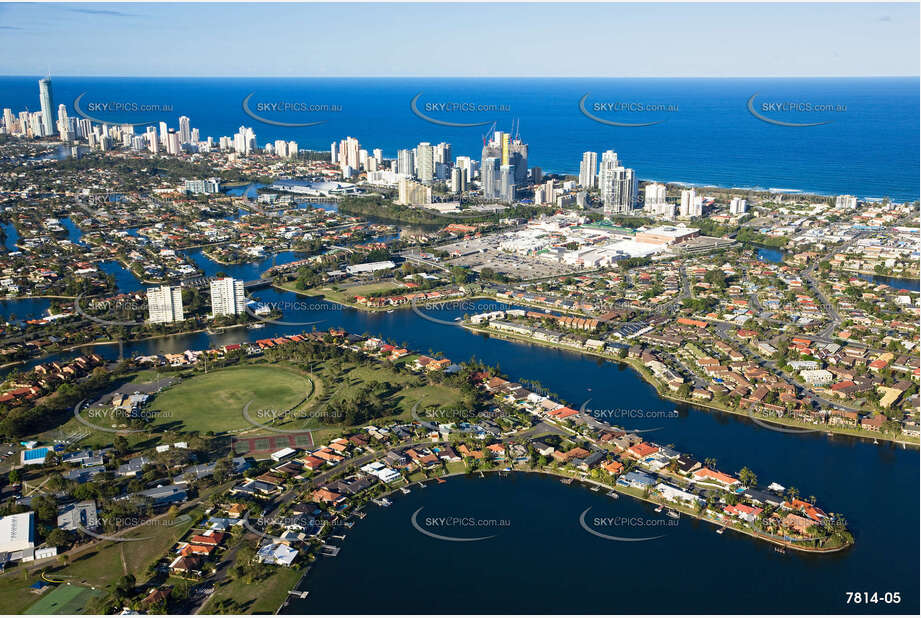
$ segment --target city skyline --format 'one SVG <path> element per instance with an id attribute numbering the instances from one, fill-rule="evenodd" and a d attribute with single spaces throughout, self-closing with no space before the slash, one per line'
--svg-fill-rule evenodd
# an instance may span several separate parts
<path id="1" fill-rule="evenodd" d="M 827 4 L 787 4 L 783 13 L 763 4 L 543 4 L 527 6 L 518 3 L 414 4 L 411 12 L 397 11 L 398 4 L 277 4 L 269 19 L 255 7 L 237 4 L 69 4 L 41 5 L 0 3 L 4 35 L 0 40 L 0 75 L 112 76 L 263 77 L 432 77 L 436 76 L 535 77 L 817 77 L 918 76 L 919 7 L 911 4 L 839 4 L 830 12 Z M 242 47 L 224 33 L 245 23 L 247 37 L 275 44 Z M 494 62 L 495 40 L 500 33 L 507 50 L 501 63 Z M 324 24 L 306 37 L 285 36 L 313 22 Z M 578 31 L 579 46 L 559 45 L 561 33 Z M 164 31 L 172 33 L 181 45 L 158 45 Z M 446 35 L 466 43 L 462 51 L 444 43 Z M 813 36 L 824 30 L 838 33 L 833 40 Z M 107 29 L 106 39 L 90 36 L 99 26 Z M 365 41 L 365 45 L 342 46 L 342 40 Z M 15 52 L 25 48 L 33 52 L 25 59 Z M 629 58 L 629 62 L 610 63 L 613 57 Z M 39 44 L 53 37 L 56 46 Z M 612 25 L 618 25 L 617 37 L 611 37 Z M 69 49 L 65 57 L 54 50 Z"/>

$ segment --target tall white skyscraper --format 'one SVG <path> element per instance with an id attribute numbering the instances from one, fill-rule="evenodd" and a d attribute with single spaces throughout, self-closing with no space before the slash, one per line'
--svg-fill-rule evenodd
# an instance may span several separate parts
<path id="1" fill-rule="evenodd" d="M 496 157 L 488 157 L 482 160 L 481 167 L 481 182 L 483 197 L 488 199 L 499 198 L 499 183 L 500 159 Z"/>
<path id="2" fill-rule="evenodd" d="M 836 208 L 853 209 L 857 208 L 857 198 L 853 196 L 849 195 L 840 195 L 836 197 Z"/>
<path id="3" fill-rule="evenodd" d="M 455 167 L 461 168 L 465 170 L 466 182 L 470 182 L 474 176 L 474 161 L 468 156 L 458 156 L 455 161 Z"/>
<path id="4" fill-rule="evenodd" d="M 40 99 L 40 103 L 42 115 L 42 125 L 43 135 L 50 136 L 55 134 L 53 110 L 53 101 L 51 87 L 51 79 L 47 77 L 39 80 Z"/>
<path id="5" fill-rule="evenodd" d="M 442 142 L 434 147 L 434 163 L 440 163 L 449 164 L 452 157 L 452 148 L 450 144 Z"/>
<path id="6" fill-rule="evenodd" d="M 397 165 L 397 173 L 409 177 L 414 176 L 415 172 L 415 154 L 413 150 L 408 149 L 398 150 Z"/>
<path id="7" fill-rule="evenodd" d="M 633 169 L 627 168 L 620 165 L 617 155 L 614 151 L 608 150 L 603 153 L 598 176 L 598 184 L 603 202 L 605 216 L 623 213 L 629 213 L 633 208 L 636 201 L 637 183 Z"/>
<path id="8" fill-rule="evenodd" d="M 336 164 L 338 161 L 338 142 L 332 142 L 330 146 L 331 162 L 332 164 Z"/>
<path id="9" fill-rule="evenodd" d="M 155 155 L 159 153 L 159 142 L 157 132 L 157 128 L 154 126 L 148 126 L 146 133 L 147 146 L 149 151 Z"/>
<path id="10" fill-rule="evenodd" d="M 655 183 L 651 183 L 646 185 L 644 192 L 644 212 L 654 215 L 659 215 L 663 214 L 664 207 L 666 204 L 666 189 L 665 185 Z"/>
<path id="11" fill-rule="evenodd" d="M 183 305 L 181 291 L 181 287 L 177 286 L 173 286 L 163 285 L 163 286 L 148 288 L 147 294 L 149 313 L 149 321 L 152 323 L 170 323 L 184 320 Z"/>
<path id="12" fill-rule="evenodd" d="M 238 133 L 234 135 L 233 147 L 235 152 L 239 154 L 249 154 L 256 150 L 256 137 L 252 128 L 241 126 L 238 131 Z"/>
<path id="13" fill-rule="evenodd" d="M 191 142 L 191 133 L 190 118 L 186 116 L 179 116 L 179 139 L 181 144 L 187 144 Z"/>
<path id="14" fill-rule="evenodd" d="M 422 142 L 416 148 L 416 160 L 417 176 L 420 182 L 426 185 L 431 185 L 434 177 L 434 150 L 432 145 L 428 142 Z"/>
<path id="15" fill-rule="evenodd" d="M 181 145 L 181 141 L 178 133 L 172 130 L 170 130 L 167 136 L 167 152 L 171 155 L 178 155 L 182 152 Z"/>
<path id="16" fill-rule="evenodd" d="M 747 200 L 737 197 L 732 197 L 729 208 L 732 215 L 739 215 L 747 213 Z"/>
<path id="17" fill-rule="evenodd" d="M 224 315 L 235 315 L 243 313 L 245 308 L 245 303 L 244 284 L 242 280 L 227 277 L 212 280 L 210 284 L 210 289 L 212 309 L 212 318 Z"/>
<path id="18" fill-rule="evenodd" d="M 595 188 L 597 181 L 597 177 L 598 161 L 596 152 L 583 152 L 583 156 L 580 164 L 579 183 L 583 188 L 588 189 Z"/>
<path id="19" fill-rule="evenodd" d="M 383 156 L 382 149 L 378 148 L 374 148 L 372 152 L 373 157 L 378 166 L 383 164 Z"/>
<path id="20" fill-rule="evenodd" d="M 338 162 L 341 168 L 349 167 L 353 170 L 358 170 L 360 166 L 359 158 L 360 144 L 356 138 L 346 137 L 346 139 L 341 141 L 339 145 L 338 158 Z"/>
<path id="21" fill-rule="evenodd" d="M 702 208 L 703 198 L 697 195 L 695 189 L 686 189 L 681 192 L 680 204 L 678 213 L 680 217 L 698 217 L 702 216 Z"/>
<path id="22" fill-rule="evenodd" d="M 11 108 L 4 108 L 3 112 L 4 124 L 8 134 L 13 134 L 14 130 L 15 118 Z"/>

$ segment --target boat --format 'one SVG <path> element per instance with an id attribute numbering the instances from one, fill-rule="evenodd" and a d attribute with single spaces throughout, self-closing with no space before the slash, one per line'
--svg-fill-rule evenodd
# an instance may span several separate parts
<path id="1" fill-rule="evenodd" d="M 775 552 L 782 554 L 785 554 L 785 549 L 782 547 L 776 547 L 775 545 Z"/>
<path id="2" fill-rule="evenodd" d="M 264 323 L 259 322 L 259 323 L 252 324 L 248 326 L 247 327 L 248 330 L 252 330 L 261 329 L 265 327 Z"/>
<path id="3" fill-rule="evenodd" d="M 421 481 L 418 482 L 418 487 L 422 488 L 426 488 L 428 486 Z"/>
<path id="4" fill-rule="evenodd" d="M 591 491 L 596 492 L 600 490 L 600 487 L 596 485 L 592 487 Z"/>
<path id="5" fill-rule="evenodd" d="M 403 487 L 399 489 L 404 495 L 410 493 L 410 491 L 407 487 Z"/>
<path id="6" fill-rule="evenodd" d="M 880 442 L 876 439 L 874 439 L 873 443 L 874 445 L 878 445 L 879 443 Z"/>
<path id="7" fill-rule="evenodd" d="M 457 317 L 452 321 L 461 321 L 462 318 L 461 317 Z"/>
<path id="8" fill-rule="evenodd" d="M 447 482 L 445 480 L 441 478 L 437 478 L 436 480 L 438 484 L 443 484 Z"/>
<path id="9" fill-rule="evenodd" d="M 565 479 L 561 479 L 561 483 L 565 485 L 569 485 L 572 483 L 573 479 L 569 478 L 563 478 Z"/>
<path id="10" fill-rule="evenodd" d="M 723 526 L 716 531 L 717 534 L 723 534 L 726 528 L 727 527 Z"/>
<path id="11" fill-rule="evenodd" d="M 680 513 L 670 508 L 667 512 L 667 516 L 672 518 L 675 519 L 679 519 L 680 517 Z"/>
<path id="12" fill-rule="evenodd" d="M 613 491 L 608 492 L 607 495 L 609 497 L 613 499 L 619 499 L 619 494 L 618 496 L 617 492 L 612 490 Z"/>
<path id="13" fill-rule="evenodd" d="M 664 507 L 661 505 L 660 505 L 655 509 L 654 509 L 656 513 L 661 513 Z"/>
<path id="14" fill-rule="evenodd" d="M 387 313 L 392 313 L 395 311 L 392 309 L 390 309 L 385 312 Z"/>

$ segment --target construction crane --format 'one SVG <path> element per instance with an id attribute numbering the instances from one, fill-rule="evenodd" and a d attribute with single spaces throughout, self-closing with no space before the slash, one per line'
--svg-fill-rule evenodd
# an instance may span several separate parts
<path id="1" fill-rule="evenodd" d="M 483 141 L 484 148 L 487 144 L 487 137 L 491 135 L 495 129 L 496 127 L 496 123 L 495 120 L 487 131 L 482 137 Z"/>

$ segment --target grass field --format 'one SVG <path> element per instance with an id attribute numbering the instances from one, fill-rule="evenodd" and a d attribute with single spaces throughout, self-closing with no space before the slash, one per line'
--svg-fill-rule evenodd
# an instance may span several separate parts
<path id="1" fill-rule="evenodd" d="M 110 586 L 126 573 L 134 574 L 139 582 L 146 581 L 145 570 L 157 560 L 165 556 L 167 551 L 194 525 L 200 521 L 204 512 L 200 507 L 188 508 L 181 510 L 180 515 L 187 515 L 179 521 L 173 522 L 166 516 L 128 532 L 117 533 L 119 537 L 137 541 L 109 542 L 97 543 L 83 552 L 70 558 L 68 565 L 62 568 L 48 570 L 48 577 L 54 579 L 62 579 L 103 588 Z M 162 526 L 153 524 L 162 521 Z"/>
<path id="2" fill-rule="evenodd" d="M 247 584 L 241 579 L 231 579 L 219 584 L 214 594 L 202 608 L 201 614 L 213 614 L 218 612 L 220 602 L 231 599 L 236 603 L 228 610 L 234 613 L 261 614 L 273 614 L 280 606 L 288 595 L 288 591 L 294 588 L 303 573 L 302 568 L 265 567 L 276 571 L 267 578 L 251 584 Z"/>
<path id="3" fill-rule="evenodd" d="M 23 613 L 28 614 L 40 614 L 44 615 L 55 614 L 80 614 L 94 596 L 102 596 L 103 592 L 82 586 L 61 584 L 49 592 L 45 593 Z"/>
<path id="4" fill-rule="evenodd" d="M 376 282 L 350 287 L 346 287 L 336 290 L 329 286 L 311 288 L 304 290 L 297 290 L 292 282 L 279 286 L 285 289 L 305 295 L 310 296 L 321 296 L 328 300 L 343 304 L 351 304 L 353 296 L 361 296 L 394 289 L 399 287 L 399 283 L 392 279 L 390 279 L 380 282 Z"/>
<path id="5" fill-rule="evenodd" d="M 243 418 L 243 407 L 251 401 L 248 411 L 253 419 L 271 409 L 280 413 L 296 406 L 311 394 L 315 385 L 308 378 L 282 366 L 247 365 L 217 370 L 190 378 L 160 393 L 151 404 L 150 409 L 163 415 L 154 422 L 154 430 L 174 429 L 184 431 L 217 432 L 253 429 L 252 425 Z"/>

